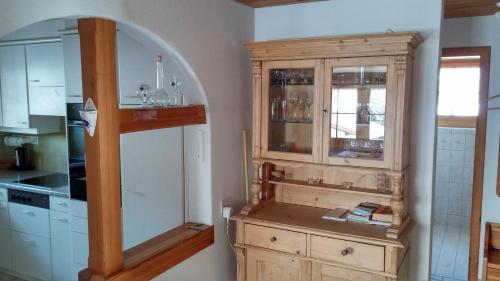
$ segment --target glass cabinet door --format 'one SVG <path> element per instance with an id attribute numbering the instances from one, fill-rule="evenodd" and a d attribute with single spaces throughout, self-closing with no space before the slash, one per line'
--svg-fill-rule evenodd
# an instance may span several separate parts
<path id="1" fill-rule="evenodd" d="M 263 157 L 312 162 L 321 151 L 316 151 L 318 139 L 314 125 L 318 118 L 318 96 L 319 62 L 314 60 L 304 61 L 263 62 L 263 93 L 262 122 L 263 120 L 262 149 Z"/>
<path id="2" fill-rule="evenodd" d="M 381 167 L 386 166 L 386 148 L 388 136 L 387 124 L 388 110 L 388 87 L 389 63 L 385 57 L 380 58 L 356 59 L 343 59 L 333 60 L 327 63 L 327 80 L 329 88 L 325 98 L 325 108 L 329 108 L 329 121 L 325 126 L 324 148 L 329 164 L 348 164 L 364 166 Z"/>

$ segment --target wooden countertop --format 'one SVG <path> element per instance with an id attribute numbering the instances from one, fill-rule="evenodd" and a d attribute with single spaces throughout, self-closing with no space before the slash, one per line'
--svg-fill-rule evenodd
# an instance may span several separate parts
<path id="1" fill-rule="evenodd" d="M 367 241 L 374 244 L 389 245 L 399 247 L 403 247 L 403 242 L 407 236 L 408 230 L 397 239 L 393 239 L 386 236 L 388 228 L 353 222 L 338 222 L 322 219 L 322 216 L 327 213 L 329 209 L 320 208 L 291 204 L 287 203 L 273 202 L 249 215 L 236 214 L 230 219 L 256 224 L 273 227 L 282 227 L 286 229 L 311 233 L 321 235 L 327 235 L 342 239 L 347 237 L 352 240 Z"/>

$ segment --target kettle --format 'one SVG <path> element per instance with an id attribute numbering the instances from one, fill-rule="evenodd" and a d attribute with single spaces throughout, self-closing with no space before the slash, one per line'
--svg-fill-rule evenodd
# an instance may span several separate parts
<path id="1" fill-rule="evenodd" d="M 26 147 L 25 147 L 20 146 L 15 148 L 15 164 L 14 169 L 17 170 L 28 170 L 33 168 L 28 164 L 28 152 Z"/>

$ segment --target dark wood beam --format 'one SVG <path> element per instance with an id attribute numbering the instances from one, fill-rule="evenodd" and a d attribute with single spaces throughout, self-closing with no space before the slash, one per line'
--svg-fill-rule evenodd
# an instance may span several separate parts
<path id="1" fill-rule="evenodd" d="M 120 120 L 117 93 L 116 68 L 116 25 L 114 21 L 94 18 L 78 19 L 78 26 L 80 38 L 82 69 L 83 93 L 84 102 L 91 97 L 98 109 L 98 119 L 94 137 L 85 134 L 88 210 L 89 244 L 89 271 L 99 276 L 106 277 L 110 276 L 122 269 L 124 260 L 122 245 L 121 211 L 119 150 Z"/>

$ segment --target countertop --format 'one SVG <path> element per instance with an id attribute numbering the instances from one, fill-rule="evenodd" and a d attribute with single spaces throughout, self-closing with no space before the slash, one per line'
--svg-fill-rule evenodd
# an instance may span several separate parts
<path id="1" fill-rule="evenodd" d="M 31 178 L 42 176 L 55 173 L 54 172 L 39 170 L 24 171 L 4 170 L 0 170 L 0 187 L 32 192 L 44 194 L 61 197 L 69 198 L 69 186 L 67 185 L 61 187 L 55 188 L 48 188 L 39 186 L 23 185 L 14 182 L 16 181 Z"/>

